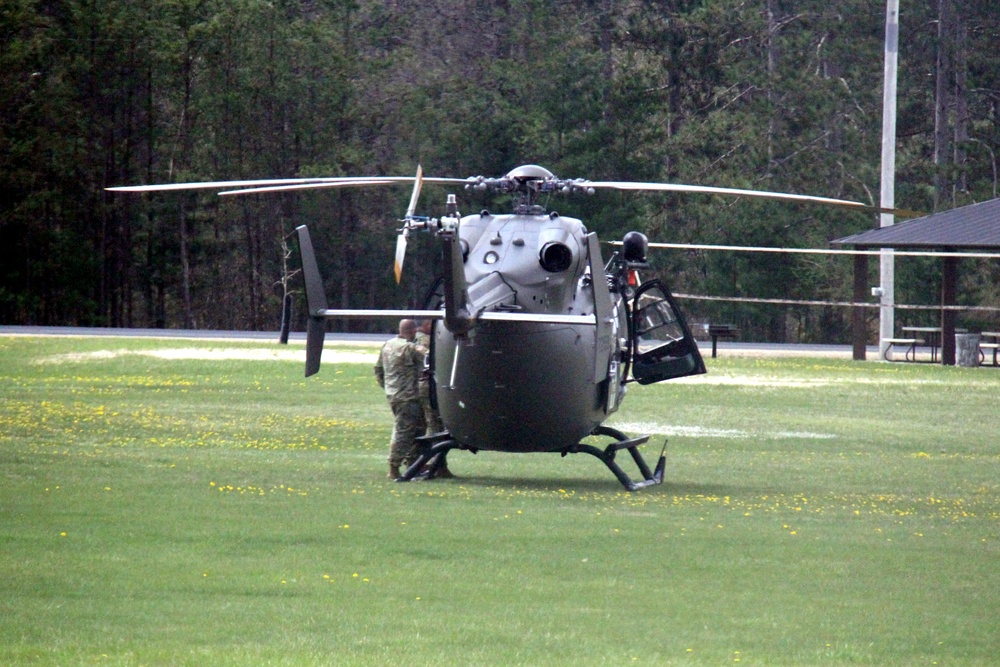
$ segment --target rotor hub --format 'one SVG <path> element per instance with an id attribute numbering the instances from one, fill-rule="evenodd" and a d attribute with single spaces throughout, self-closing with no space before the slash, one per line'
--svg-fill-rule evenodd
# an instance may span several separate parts
<path id="1" fill-rule="evenodd" d="M 583 179 L 560 179 L 547 169 L 537 165 L 523 165 L 512 170 L 501 178 L 471 177 L 466 189 L 485 190 L 514 196 L 514 212 L 523 215 L 545 215 L 546 211 L 543 207 L 536 204 L 537 195 L 557 193 L 568 194 L 579 193 L 594 194 L 595 190 Z"/>

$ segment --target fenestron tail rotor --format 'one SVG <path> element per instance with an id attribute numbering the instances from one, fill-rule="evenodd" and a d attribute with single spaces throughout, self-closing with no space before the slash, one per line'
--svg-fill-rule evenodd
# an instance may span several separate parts
<path id="1" fill-rule="evenodd" d="M 408 238 L 411 223 L 413 220 L 423 180 L 422 166 L 418 165 L 416 175 L 414 181 L 414 187 L 405 217 L 403 221 L 403 226 L 397 238 L 394 263 L 394 272 L 397 284 L 401 283 L 401 278 Z"/>

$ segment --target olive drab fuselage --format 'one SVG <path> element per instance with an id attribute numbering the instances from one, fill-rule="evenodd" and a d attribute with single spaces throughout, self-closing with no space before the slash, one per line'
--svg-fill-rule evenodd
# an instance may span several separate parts
<path id="1" fill-rule="evenodd" d="M 593 325 L 522 322 L 480 321 L 465 334 L 456 336 L 438 321 L 434 329 L 433 368 L 437 403 L 445 426 L 458 443 L 476 449 L 524 452 L 559 451 L 580 441 L 615 410 L 626 389 L 617 372 L 627 326 L 621 295 L 615 294 L 608 305 L 610 337 L 599 345 L 597 328 Z M 591 257 L 586 229 L 580 220 L 554 215 L 492 215 L 486 213 L 463 217 L 459 225 L 470 314 L 488 310 L 533 314 L 595 315 L 594 266 L 598 281 L 606 281 L 601 257 Z"/>

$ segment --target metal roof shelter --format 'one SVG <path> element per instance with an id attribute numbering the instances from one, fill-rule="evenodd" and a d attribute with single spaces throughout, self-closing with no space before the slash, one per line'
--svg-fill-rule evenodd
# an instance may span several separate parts
<path id="1" fill-rule="evenodd" d="M 882 248 L 937 251 L 952 253 L 979 251 L 1000 252 L 1000 198 L 933 214 L 893 225 L 834 240 L 831 245 L 850 246 L 862 250 Z M 942 263 L 941 358 L 944 365 L 955 365 L 955 311 L 946 307 L 955 305 L 959 256 L 946 255 L 941 258 Z M 854 300 L 859 303 L 866 298 L 867 256 L 857 255 L 854 269 Z M 863 309 L 855 308 L 852 321 L 855 359 L 864 359 L 865 331 Z M 860 339 L 862 356 L 858 357 Z"/>

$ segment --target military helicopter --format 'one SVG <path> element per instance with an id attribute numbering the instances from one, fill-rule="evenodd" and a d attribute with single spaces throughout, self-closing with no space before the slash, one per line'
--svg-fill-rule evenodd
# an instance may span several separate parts
<path id="1" fill-rule="evenodd" d="M 872 209 L 859 202 L 801 195 L 691 185 L 561 179 L 541 166 L 525 164 L 498 178 L 425 178 L 419 166 L 414 177 L 351 177 L 217 182 L 123 187 L 111 190 L 136 192 L 209 188 L 226 195 L 323 188 L 364 187 L 413 183 L 413 190 L 397 241 L 394 270 L 399 283 L 409 235 L 421 232 L 435 235 L 442 254 L 443 274 L 423 310 L 330 310 L 307 226 L 297 228 L 308 307 L 306 377 L 319 371 L 327 319 L 386 317 L 433 319 L 429 360 L 432 401 L 439 410 L 445 431 L 420 438 L 420 456 L 397 481 L 434 476 L 451 450 L 588 454 L 601 460 L 629 492 L 664 481 L 666 443 L 652 470 L 638 449 L 650 436 L 631 437 L 602 423 L 620 407 L 631 381 L 643 385 L 707 372 L 696 343 L 668 288 L 657 280 L 641 281 L 638 271 L 647 268 L 647 237 L 636 231 L 625 235 L 618 250 L 605 263 L 596 233 L 588 232 L 582 220 L 562 216 L 538 204 L 539 195 L 594 193 L 601 189 L 722 194 Z M 460 215 L 455 194 L 448 194 L 444 215 L 438 218 L 415 215 L 424 182 L 512 195 L 512 213 Z M 622 449 L 630 453 L 641 478 L 633 479 L 615 460 Z M 592 435 L 611 439 L 604 449 L 583 441 Z"/>

